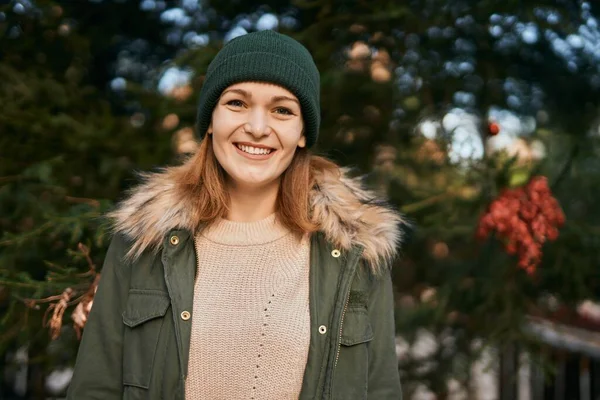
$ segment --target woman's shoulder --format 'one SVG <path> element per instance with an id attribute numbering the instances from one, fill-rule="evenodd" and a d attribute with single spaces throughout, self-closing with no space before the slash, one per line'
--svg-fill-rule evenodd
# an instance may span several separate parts
<path id="1" fill-rule="evenodd" d="M 335 246 L 348 251 L 355 247 L 361 248 L 363 263 L 374 275 L 379 275 L 389 267 L 398 253 L 404 237 L 404 231 L 408 223 L 398 210 L 390 204 L 380 195 L 365 187 L 362 177 L 351 177 L 348 169 L 340 168 L 338 173 L 324 173 L 316 176 L 316 184 L 312 190 L 310 202 L 312 209 L 313 220 L 324 234 L 325 239 L 329 241 Z"/>
<path id="2" fill-rule="evenodd" d="M 149 249 L 160 247 L 161 243 L 169 232 L 176 229 L 194 232 L 200 223 L 197 215 L 194 211 L 195 207 L 194 200 L 196 196 L 180 182 L 184 166 L 164 168 L 158 172 L 142 174 L 140 176 L 140 183 L 128 191 L 124 199 L 118 203 L 114 210 L 107 214 L 112 226 L 115 236 L 129 245 L 128 254 L 133 259 L 137 258 Z"/>

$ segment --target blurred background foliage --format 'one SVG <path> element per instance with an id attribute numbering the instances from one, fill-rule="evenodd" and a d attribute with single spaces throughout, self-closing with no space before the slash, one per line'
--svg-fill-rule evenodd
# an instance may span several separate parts
<path id="1" fill-rule="evenodd" d="M 407 396 L 423 385 L 440 399 L 448 396 L 448 379 L 468 384 L 471 364 L 483 347 L 518 343 L 533 354 L 541 354 L 541 344 L 525 328 L 528 316 L 551 318 L 560 308 L 580 319 L 576 308 L 585 301 L 596 301 L 600 293 L 600 161 L 600 48 L 599 7 L 590 1 L 464 0 L 367 0 L 218 1 L 202 0 L 12 0 L 0 8 L 0 369 L 4 369 L 0 393 L 42 398 L 65 387 L 48 385 L 47 377 L 72 364 L 77 345 L 69 313 L 86 292 L 101 264 L 110 235 L 102 216 L 136 180 L 134 173 L 176 163 L 195 149 L 194 132 L 196 101 L 208 63 L 225 42 L 253 30 L 274 29 L 294 36 L 310 49 L 322 73 L 322 128 L 316 152 L 352 167 L 414 222 L 394 271 L 401 371 Z M 546 177 L 567 218 L 557 240 L 544 244 L 542 260 L 532 275 L 525 272 L 494 237 L 482 241 L 475 238 L 478 222 L 490 203 L 506 188 L 522 185 L 538 174 Z M 73 290 L 63 299 L 66 310 L 58 339 L 53 341 L 44 326 L 66 288 Z M 414 348 L 424 331 L 436 344 L 423 353 Z M 592 326 L 599 316 L 584 315 Z M 22 361 L 19 350 L 26 349 L 27 363 Z M 14 381 L 26 370 L 24 382 Z"/>

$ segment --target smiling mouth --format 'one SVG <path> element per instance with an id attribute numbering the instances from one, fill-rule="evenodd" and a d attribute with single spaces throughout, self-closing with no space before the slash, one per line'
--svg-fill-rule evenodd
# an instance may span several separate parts
<path id="1" fill-rule="evenodd" d="M 267 155 L 273 152 L 275 150 L 271 148 L 254 147 L 237 143 L 233 144 L 239 149 L 245 153 L 253 155 Z"/>

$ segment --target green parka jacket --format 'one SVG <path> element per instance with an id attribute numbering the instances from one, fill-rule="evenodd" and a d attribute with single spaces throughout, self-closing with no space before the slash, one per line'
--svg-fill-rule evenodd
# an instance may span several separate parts
<path id="1" fill-rule="evenodd" d="M 194 220 L 193 209 L 196 196 L 178 183 L 188 164 L 150 175 L 112 215 L 115 221 L 115 233 L 106 257 L 101 278 L 80 346 L 74 373 L 67 398 L 72 400 L 163 399 L 184 400 L 190 342 L 196 258 L 193 233 L 203 226 Z M 403 222 L 397 213 L 373 201 L 372 193 L 362 189 L 359 183 L 346 177 L 343 170 L 340 174 L 320 173 L 310 193 L 312 218 L 321 229 L 311 237 L 309 291 L 311 336 L 300 399 L 373 399 L 377 400 L 402 399 L 395 348 L 394 303 L 389 267 L 401 238 L 399 225 Z"/>

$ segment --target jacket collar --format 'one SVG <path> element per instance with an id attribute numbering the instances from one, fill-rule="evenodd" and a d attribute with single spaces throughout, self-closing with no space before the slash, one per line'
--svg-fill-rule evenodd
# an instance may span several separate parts
<path id="1" fill-rule="evenodd" d="M 375 274 L 389 266 L 396 255 L 403 236 L 400 226 L 406 223 L 399 213 L 377 199 L 374 193 L 363 188 L 358 178 L 349 178 L 347 169 L 341 168 L 339 174 L 321 171 L 315 175 L 315 183 L 310 192 L 311 217 L 329 242 L 336 247 L 346 250 L 356 246 L 363 248 L 362 258 Z M 186 193 L 182 185 L 177 185 L 177 177 L 191 164 L 191 160 L 181 166 L 165 168 L 159 172 L 142 174 L 142 183 L 131 190 L 128 195 L 109 216 L 113 223 L 113 230 L 128 237 L 133 243 L 128 256 L 136 258 L 147 249 L 158 250 L 165 236 L 173 229 L 183 229 L 193 233 L 202 226 L 194 210 L 193 197 Z"/>

